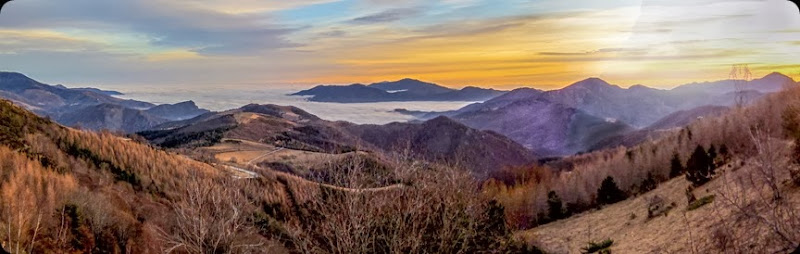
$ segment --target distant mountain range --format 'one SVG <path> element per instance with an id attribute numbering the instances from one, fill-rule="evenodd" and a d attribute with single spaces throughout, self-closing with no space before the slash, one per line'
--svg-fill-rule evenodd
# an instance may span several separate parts
<path id="1" fill-rule="evenodd" d="M 720 107 L 728 107 L 735 104 L 737 95 L 741 95 L 747 104 L 766 94 L 779 91 L 787 85 L 798 85 L 795 81 L 781 73 L 772 73 L 764 77 L 739 84 L 740 90 L 736 91 L 737 83 L 731 80 L 689 84 L 669 90 L 655 89 L 639 85 L 624 89 L 596 78 L 591 78 L 577 82 L 562 89 L 548 91 L 526 88 L 517 89 L 485 102 L 472 104 L 458 110 L 446 112 L 422 112 L 396 111 L 416 116 L 420 119 L 430 119 L 441 115 L 448 116 L 473 128 L 495 131 L 509 137 L 539 154 L 550 156 L 562 156 L 630 142 L 620 142 L 630 134 L 639 136 L 630 140 L 643 140 L 657 130 L 684 126 L 698 117 L 712 115 L 721 111 Z"/>
<path id="2" fill-rule="evenodd" d="M 323 120 L 296 107 L 286 106 L 250 104 L 241 108 L 215 113 L 208 113 L 192 119 L 164 124 L 152 130 L 138 133 L 153 143 L 165 147 L 175 147 L 190 148 L 217 144 L 224 139 L 242 140 L 271 145 L 288 149 L 322 153 L 344 153 L 357 150 L 375 152 L 379 154 L 392 154 L 398 151 L 405 151 L 415 158 L 433 162 L 461 163 L 478 176 L 486 176 L 506 166 L 516 166 L 533 162 L 538 156 L 503 135 L 488 131 L 476 130 L 445 117 L 440 117 L 421 123 L 395 123 L 384 125 L 361 125 L 344 122 L 334 122 Z"/>
<path id="3" fill-rule="evenodd" d="M 290 95 L 297 96 L 310 96 L 309 100 L 319 102 L 354 103 L 377 102 L 408 101 L 484 101 L 504 94 L 506 91 L 474 87 L 468 87 L 458 90 L 445 87 L 435 84 L 412 79 L 404 79 L 396 81 L 375 83 L 369 85 L 357 84 L 353 84 L 345 86 L 336 86 L 322 85 L 295 93 Z"/>
<path id="4" fill-rule="evenodd" d="M 56 87 L 64 89 L 68 89 L 78 91 L 89 91 L 113 96 L 124 95 L 123 93 L 117 91 L 109 90 L 104 90 L 96 88 L 89 87 L 79 88 L 68 88 L 64 86 L 59 84 L 54 86 Z"/>
<path id="5" fill-rule="evenodd" d="M 61 85 L 52 86 L 38 82 L 20 73 L 8 72 L 0 72 L 0 98 L 5 98 L 40 115 L 47 116 L 60 123 L 69 126 L 76 126 L 96 130 L 106 129 L 115 131 L 134 132 L 148 129 L 162 123 L 191 118 L 210 111 L 198 108 L 193 102 L 189 101 L 176 104 L 155 105 L 151 103 L 133 100 L 121 99 L 113 96 L 122 93 L 91 88 L 68 88 Z"/>
<path id="6" fill-rule="evenodd" d="M 366 85 L 334 86 L 319 86 L 294 95 L 310 95 L 312 101 L 355 102 L 433 100 L 488 100 L 448 112 L 423 112 L 398 109 L 394 112 L 416 116 L 414 123 L 397 123 L 385 125 L 364 125 L 326 121 L 295 107 L 254 104 L 223 112 L 213 112 L 197 107 L 193 101 L 160 105 L 114 97 L 115 92 L 89 88 L 72 88 L 42 84 L 18 73 L 0 72 L 0 96 L 41 115 L 48 116 L 61 124 L 97 130 L 104 129 L 127 132 L 151 131 L 147 136 L 155 143 L 169 147 L 214 141 L 218 137 L 234 137 L 260 142 L 287 142 L 297 149 L 327 152 L 357 148 L 378 151 L 393 151 L 398 146 L 408 146 L 421 159 L 462 157 L 474 165 L 474 172 L 487 172 L 490 165 L 518 165 L 536 158 L 568 155 L 621 145 L 629 146 L 660 135 L 663 131 L 685 126 L 698 118 L 719 115 L 742 98 L 747 103 L 797 83 L 785 75 L 773 73 L 752 81 L 740 82 L 729 80 L 688 84 L 668 90 L 656 89 L 638 85 L 624 89 L 597 78 L 585 79 L 558 90 L 546 91 L 522 87 L 509 92 L 477 88 L 452 89 L 412 79 Z M 255 126 L 245 115 L 256 117 Z"/>

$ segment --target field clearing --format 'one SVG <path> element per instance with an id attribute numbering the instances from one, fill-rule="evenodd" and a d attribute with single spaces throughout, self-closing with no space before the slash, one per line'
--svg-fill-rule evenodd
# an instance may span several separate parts
<path id="1" fill-rule="evenodd" d="M 338 154 L 324 153 L 284 148 L 252 141 L 236 139 L 224 139 L 220 143 L 210 147 L 202 148 L 212 154 L 215 158 L 221 162 L 228 162 L 235 161 L 235 164 L 244 167 L 261 163 L 278 163 L 288 165 L 301 171 L 320 166 L 327 162 L 337 161 L 345 158 L 353 154 L 353 152 Z M 358 152 L 362 155 L 366 152 Z"/>
<path id="2" fill-rule="evenodd" d="M 294 167 L 308 168 L 320 165 L 326 162 L 339 160 L 345 158 L 353 153 L 353 152 L 338 154 L 323 153 L 306 151 L 289 149 L 285 149 L 268 155 L 258 159 L 254 164 L 261 162 L 276 162 L 296 166 Z"/>
<path id="3" fill-rule="evenodd" d="M 249 161 L 254 159 L 262 155 L 271 151 L 272 150 L 253 150 L 249 151 L 224 152 L 215 154 L 215 158 L 220 161 L 227 162 L 236 161 L 234 162 L 245 164 Z"/>

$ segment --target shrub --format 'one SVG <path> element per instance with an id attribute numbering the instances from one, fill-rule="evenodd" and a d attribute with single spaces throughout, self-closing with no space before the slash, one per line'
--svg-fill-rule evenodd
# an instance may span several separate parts
<path id="1" fill-rule="evenodd" d="M 668 212 L 675 206 L 672 203 L 668 204 L 668 201 L 658 195 L 654 195 L 654 196 L 648 199 L 648 219 L 654 218 L 661 215 L 667 216 Z"/>
<path id="2" fill-rule="evenodd" d="M 601 184 L 601 186 L 598 190 L 597 200 L 599 204 L 612 204 L 626 199 L 627 197 L 626 193 L 619 188 L 615 181 L 613 177 L 609 176 L 605 178 Z"/>
<path id="3" fill-rule="evenodd" d="M 593 253 L 607 254 L 611 254 L 610 247 L 613 245 L 614 241 L 610 239 L 609 239 L 599 242 L 589 242 L 587 246 L 583 248 L 582 249 L 582 253 L 586 254 Z"/>
<path id="4" fill-rule="evenodd" d="M 695 210 L 701 207 L 711 203 L 715 200 L 715 195 L 710 195 L 701 198 L 690 203 L 686 210 L 690 211 Z"/>

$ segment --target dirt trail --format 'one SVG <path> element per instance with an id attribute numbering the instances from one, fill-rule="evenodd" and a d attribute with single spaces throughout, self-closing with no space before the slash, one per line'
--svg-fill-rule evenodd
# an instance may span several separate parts
<path id="1" fill-rule="evenodd" d="M 281 151 L 285 149 L 284 147 L 279 147 L 278 149 L 265 153 L 264 154 L 252 159 L 246 163 L 248 164 L 246 165 L 252 165 L 254 161 L 256 161 L 259 159 L 264 157 Z"/>
<path id="2" fill-rule="evenodd" d="M 406 185 L 401 183 L 380 187 L 372 188 L 350 188 L 344 187 L 328 184 L 311 181 L 301 177 L 287 173 L 274 171 L 270 171 L 277 176 L 281 176 L 286 178 L 295 180 L 332 189 L 342 191 L 353 193 L 378 192 L 398 189 L 407 187 Z"/>

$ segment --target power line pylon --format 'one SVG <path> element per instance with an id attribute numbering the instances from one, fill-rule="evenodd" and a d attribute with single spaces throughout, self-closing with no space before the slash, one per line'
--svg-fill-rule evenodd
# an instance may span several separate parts
<path id="1" fill-rule="evenodd" d="M 734 103 L 737 108 L 742 108 L 746 104 L 747 100 L 746 92 L 747 88 L 746 86 L 748 82 L 752 80 L 752 73 L 747 64 L 733 64 L 729 75 L 729 79 L 733 80 L 735 88 L 735 99 Z"/>

